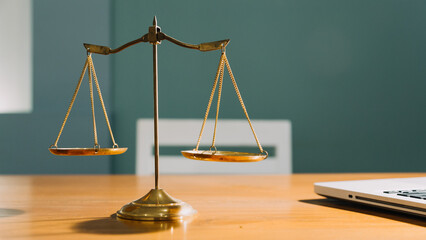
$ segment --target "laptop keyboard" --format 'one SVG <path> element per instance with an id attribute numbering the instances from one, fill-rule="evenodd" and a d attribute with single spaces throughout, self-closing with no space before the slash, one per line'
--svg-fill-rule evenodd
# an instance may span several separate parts
<path id="1" fill-rule="evenodd" d="M 395 194 L 399 196 L 401 196 L 413 198 L 426 200 L 426 189 L 422 189 L 424 190 L 408 190 L 390 191 L 384 191 L 384 193 L 389 194 Z"/>

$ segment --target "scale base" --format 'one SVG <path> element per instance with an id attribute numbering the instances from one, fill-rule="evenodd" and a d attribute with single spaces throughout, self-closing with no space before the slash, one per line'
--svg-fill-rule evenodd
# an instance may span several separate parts
<path id="1" fill-rule="evenodd" d="M 157 221 L 176 221 L 183 220 L 196 214 L 198 212 L 188 204 L 180 200 L 176 199 L 172 197 L 166 192 L 162 189 L 151 189 L 146 195 L 137 200 L 125 205 L 117 212 L 117 216 L 124 219 L 134 220 Z"/>

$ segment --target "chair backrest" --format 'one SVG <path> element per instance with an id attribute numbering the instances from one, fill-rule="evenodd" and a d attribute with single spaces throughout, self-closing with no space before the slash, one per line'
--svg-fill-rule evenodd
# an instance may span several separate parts
<path id="1" fill-rule="evenodd" d="M 160 149 L 159 172 L 165 174 L 267 174 L 292 173 L 291 134 L 291 123 L 287 120 L 252 120 L 253 125 L 262 147 L 270 152 L 267 159 L 259 162 L 249 163 L 229 163 L 200 161 L 187 159 L 181 155 L 180 150 L 190 150 L 194 149 L 201 129 L 202 119 L 159 119 L 159 135 Z M 252 150 L 249 152 L 258 152 L 257 146 L 247 120 L 222 120 L 218 122 L 216 138 L 216 145 L 219 150 L 225 150 L 229 151 L 230 148 Z M 139 175 L 149 175 L 154 173 L 154 154 L 153 123 L 153 119 L 138 119 L 137 126 L 136 173 Z M 214 120 L 208 120 L 201 140 L 200 149 L 207 149 L 211 144 L 214 124 Z"/>

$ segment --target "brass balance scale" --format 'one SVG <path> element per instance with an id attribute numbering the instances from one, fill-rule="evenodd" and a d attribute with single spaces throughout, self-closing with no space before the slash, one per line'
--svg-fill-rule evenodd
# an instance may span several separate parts
<path id="1" fill-rule="evenodd" d="M 154 100 L 154 132 L 155 166 L 155 188 L 139 199 L 125 205 L 117 212 L 117 216 L 124 219 L 157 221 L 170 220 L 180 220 L 193 215 L 197 212 L 188 204 L 172 197 L 159 187 L 158 183 L 159 171 L 158 106 L 158 81 L 157 58 L 157 47 L 163 39 L 182 47 L 204 51 L 222 50 L 222 52 L 203 122 L 196 146 L 193 150 L 187 150 L 181 151 L 182 155 L 189 159 L 206 161 L 229 162 L 255 162 L 263 160 L 267 158 L 268 154 L 262 147 L 256 135 L 240 93 L 227 58 L 225 49 L 230 40 L 228 39 L 219 41 L 203 43 L 196 45 L 188 44 L 175 39 L 163 33 L 157 23 L 156 17 L 154 17 L 153 25 L 149 27 L 149 32 L 140 38 L 125 44 L 115 49 L 103 46 L 88 44 L 84 44 L 87 51 L 87 57 L 84 67 L 58 135 L 54 143 L 49 147 L 49 151 L 53 154 L 57 155 L 74 156 L 85 156 L 114 155 L 121 154 L 127 151 L 127 148 L 119 147 L 115 141 L 113 133 L 109 122 L 107 113 L 91 55 L 93 53 L 107 55 L 117 53 L 133 45 L 143 42 L 147 42 L 153 45 L 153 78 Z M 222 89 L 223 80 L 225 65 L 227 69 L 242 108 L 244 112 L 254 136 L 256 142 L 259 149 L 259 153 L 254 153 L 227 151 L 218 151 L 215 145 L 216 134 Z M 87 68 L 89 82 L 94 134 L 94 146 L 91 148 L 62 148 L 58 147 L 59 140 L 79 90 Z M 111 148 L 101 148 L 98 142 L 95 117 L 93 89 L 93 80 L 94 80 L 96 88 L 110 134 L 113 145 Z M 216 90 L 218 87 L 216 114 L 213 136 L 211 147 L 207 150 L 200 150 L 199 147 L 205 125 Z"/>

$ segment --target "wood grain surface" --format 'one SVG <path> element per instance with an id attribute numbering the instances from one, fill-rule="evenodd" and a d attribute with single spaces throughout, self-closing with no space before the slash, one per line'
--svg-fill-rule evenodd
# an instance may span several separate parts
<path id="1" fill-rule="evenodd" d="M 172 239 L 357 239 L 426 239 L 426 219 L 366 206 L 326 199 L 316 195 L 313 191 L 313 182 L 398 177 L 426 176 L 419 173 L 404 174 L 400 173 L 385 174 L 303 174 L 259 176 L 235 175 L 202 175 L 160 176 L 160 186 L 173 196 L 192 205 L 199 212 L 195 217 L 183 222 L 143 222 L 120 220 L 113 215 L 123 205 L 142 196 L 153 187 L 153 177 L 144 177 L 129 175 L 77 176 L 0 176 L 0 239 Z"/>

